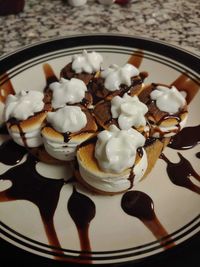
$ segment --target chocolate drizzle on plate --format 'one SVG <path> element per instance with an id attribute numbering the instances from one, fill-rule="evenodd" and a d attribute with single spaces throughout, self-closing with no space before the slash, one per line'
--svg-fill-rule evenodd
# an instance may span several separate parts
<path id="1" fill-rule="evenodd" d="M 139 50 L 135 52 L 130 57 L 128 60 L 128 63 L 131 64 L 137 68 L 139 68 L 142 63 L 144 55 L 144 52 L 141 50 Z"/>
<path id="2" fill-rule="evenodd" d="M 145 193 L 140 191 L 129 191 L 123 194 L 121 201 L 121 206 L 124 212 L 129 215 L 138 218 L 152 233 L 159 241 L 162 246 L 166 249 L 170 247 L 174 246 L 174 244 L 172 240 L 168 237 L 168 233 L 167 232 L 158 219 L 155 213 L 153 200 Z"/>
<path id="3" fill-rule="evenodd" d="M 58 79 L 53 70 L 50 64 L 46 63 L 44 64 L 43 65 L 43 70 L 45 75 L 47 87 L 48 87 L 48 85 L 54 82 L 57 82 L 58 80 Z"/>
<path id="4" fill-rule="evenodd" d="M 81 256 L 90 256 L 91 248 L 89 237 L 89 229 L 90 223 L 95 216 L 96 212 L 96 208 L 94 203 L 90 198 L 83 194 L 78 192 L 75 187 L 74 185 L 73 187 L 73 191 L 68 201 L 68 206 L 67 204 L 68 211 L 75 224 L 76 225 L 80 241 L 81 251 L 86 253 L 85 254 L 81 254 Z M 87 263 L 91 263 L 90 259 L 89 261 L 88 259 Z"/>
<path id="5" fill-rule="evenodd" d="M 8 201 L 21 200 L 26 200 L 31 202 L 37 206 L 40 212 L 42 220 L 44 225 L 45 231 L 49 241 L 49 244 L 55 247 L 60 248 L 60 244 L 55 230 L 53 221 L 54 213 L 56 209 L 59 198 L 61 188 L 62 188 L 64 181 L 63 179 L 57 180 L 49 179 L 48 177 L 44 177 L 37 172 L 36 169 L 37 160 L 32 156 L 28 154 L 26 161 L 23 163 L 11 168 L 7 171 L 0 175 L 0 179 L 5 180 L 9 180 L 12 182 L 12 186 L 4 191 L 0 192 L 0 202 Z"/>
<path id="6" fill-rule="evenodd" d="M 187 73 L 184 73 L 180 75 L 171 85 L 174 85 L 177 89 L 181 91 L 185 91 L 187 94 L 186 99 L 188 105 L 193 99 L 197 93 L 200 88 L 200 84 L 196 81 L 190 78 Z"/>
<path id="7" fill-rule="evenodd" d="M 4 122 L 1 126 L 0 124 L 0 135 L 8 135 L 9 134 L 5 123 Z"/>
<path id="8" fill-rule="evenodd" d="M 23 147 L 18 145 L 12 140 L 6 140 L 0 147 L 0 162 L 7 165 L 14 165 L 20 162 L 25 154 L 27 153 L 27 150 Z"/>
<path id="9" fill-rule="evenodd" d="M 7 73 L 3 73 L 5 74 L 0 75 L 0 79 L 1 83 L 0 84 L 0 102 L 5 103 L 6 99 L 9 94 L 15 94 L 15 92 L 11 82 Z"/>
<path id="10" fill-rule="evenodd" d="M 184 187 L 198 194 L 200 194 L 200 187 L 193 183 L 190 179 L 191 176 L 193 176 L 196 180 L 200 182 L 200 176 L 193 168 L 190 162 L 179 153 L 178 153 L 180 160 L 178 163 L 174 163 L 169 160 L 164 154 L 161 154 L 160 158 L 164 160 L 167 164 L 167 172 L 171 182 L 178 186 Z"/>
<path id="11" fill-rule="evenodd" d="M 180 150 L 189 149 L 195 146 L 200 143 L 200 125 L 198 125 L 196 126 L 190 127 L 186 127 L 182 129 L 179 133 L 172 138 L 168 146 L 171 148 Z"/>
<path id="12" fill-rule="evenodd" d="M 200 159 L 200 152 L 197 152 L 196 155 L 196 157 Z"/>

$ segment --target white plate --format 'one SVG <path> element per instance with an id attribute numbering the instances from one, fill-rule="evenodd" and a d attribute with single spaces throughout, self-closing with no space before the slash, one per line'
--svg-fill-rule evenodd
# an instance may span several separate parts
<path id="1" fill-rule="evenodd" d="M 107 196 L 94 195 L 75 183 L 76 191 L 73 195 L 73 183 L 65 183 L 58 179 L 70 177 L 71 173 L 69 167 L 48 166 L 42 163 L 37 163 L 22 153 L 23 157 L 20 162 L 11 165 L 0 163 L 0 172 L 1 176 L 0 185 L 0 215 L 1 221 L 0 225 L 1 237 L 18 248 L 46 258 L 57 260 L 91 264 L 103 264 L 133 262 L 146 260 L 149 256 L 157 255 L 173 246 L 177 246 L 198 234 L 200 221 L 199 210 L 200 205 L 199 188 L 195 187 L 196 192 L 185 187 L 176 185 L 170 180 L 166 170 L 167 163 L 163 159 L 158 160 L 155 167 L 149 176 L 133 188 L 133 190 L 146 193 L 152 200 L 154 204 L 154 209 L 157 219 L 157 225 L 155 218 L 151 225 L 136 217 L 126 214 L 122 208 L 121 203 L 123 195 Z M 45 87 L 46 81 L 43 64 L 49 64 L 54 72 L 58 77 L 61 69 L 70 61 L 73 54 L 80 53 L 83 49 L 99 51 L 104 58 L 104 66 L 114 63 L 123 65 L 130 57 L 134 53 L 138 54 L 141 60 L 140 70 L 149 72 L 148 82 L 158 82 L 166 84 L 171 84 L 184 73 L 194 88 L 199 88 L 199 68 L 200 62 L 197 56 L 167 44 L 147 39 L 135 38 L 126 36 L 106 35 L 89 35 L 87 36 L 78 36 L 56 39 L 30 46 L 0 59 L 0 77 L 1 101 L 4 97 L 2 88 L 8 88 L 11 81 L 15 92 L 28 89 L 41 90 Z M 76 226 L 69 213 L 68 206 L 73 204 L 76 211 L 82 204 L 84 209 L 83 214 L 93 212 L 87 233 L 86 225 Z M 200 92 L 198 92 L 189 106 L 189 117 L 187 127 L 200 125 L 199 113 Z M 190 149 L 178 151 L 189 161 L 196 172 L 200 175 L 199 160 L 195 154 L 200 151 L 200 147 L 197 145 Z M 180 161 L 177 150 L 167 147 L 164 152 L 165 156 L 173 163 Z M 32 177 L 34 165 L 40 176 L 54 178 L 49 180 L 41 177 Z M 197 179 L 190 177 L 191 182 L 199 186 Z M 5 142 L 6 135 L 0 134 L 1 142 Z M 74 202 L 70 204 L 69 199 L 72 195 Z M 75 197 L 80 197 L 80 203 L 75 201 Z M 3 105 L 1 102 L 0 109 L 2 114 Z M 32 166 L 28 165 L 27 160 L 31 161 Z M 5 190 L 10 187 L 9 191 L 5 195 Z M 158 237 L 157 229 L 162 234 Z M 5 161 L 1 153 L 0 157 Z M 144 54 L 142 59 L 141 50 Z M 188 135 L 188 139 L 193 137 Z"/>

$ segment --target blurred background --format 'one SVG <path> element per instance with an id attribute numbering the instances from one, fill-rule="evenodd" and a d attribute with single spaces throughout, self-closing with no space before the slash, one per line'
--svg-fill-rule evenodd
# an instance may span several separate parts
<path id="1" fill-rule="evenodd" d="M 146 1 L 138 0 L 115 0 L 119 3 L 113 3 L 110 5 L 104 5 L 95 0 L 89 0 L 83 5 L 75 7 L 69 5 L 68 0 L 10 0 L 4 1 L 0 0 L 0 56 L 13 51 L 21 47 L 51 38 L 64 36 L 73 34 L 104 33 L 116 33 L 141 36 L 149 37 L 158 40 L 163 40 L 171 44 L 174 44 L 196 53 L 200 52 L 200 1 L 194 0 L 150 0 Z M 98 0 L 107 3 L 113 0 Z M 84 0 L 74 0 L 79 2 Z"/>

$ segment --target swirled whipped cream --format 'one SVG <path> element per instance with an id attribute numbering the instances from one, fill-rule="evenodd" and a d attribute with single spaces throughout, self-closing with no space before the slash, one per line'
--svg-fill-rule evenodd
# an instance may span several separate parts
<path id="1" fill-rule="evenodd" d="M 127 63 L 122 67 L 119 66 L 114 64 L 109 67 L 101 72 L 101 78 L 102 76 L 105 80 L 104 85 L 107 90 L 112 91 L 118 90 L 120 85 L 123 84 L 128 85 L 126 86 L 131 86 L 131 77 L 133 77 L 139 75 L 139 70 L 135 67 L 132 65 Z"/>
<path id="2" fill-rule="evenodd" d="M 43 101 L 44 95 L 42 92 L 30 90 L 31 91 L 27 91 L 21 90 L 18 94 L 14 95 L 11 94 L 7 97 L 5 105 L 4 114 L 4 120 L 7 121 L 11 118 L 15 118 L 19 120 L 25 120 L 29 117 L 33 115 L 34 115 L 34 113 L 42 111 L 44 107 L 44 103 Z"/>
<path id="3" fill-rule="evenodd" d="M 162 111 L 167 112 L 171 114 L 176 113 L 182 108 L 183 108 L 186 103 L 186 101 L 182 93 L 180 91 L 179 92 L 175 86 L 172 86 L 171 88 L 159 85 L 158 85 L 155 90 L 152 91 L 150 95 L 151 99 L 156 101 L 156 106 Z"/>
<path id="4" fill-rule="evenodd" d="M 99 71 L 101 67 L 102 61 L 103 63 L 103 58 L 99 53 L 95 52 L 91 52 L 89 53 L 85 50 L 84 49 L 81 55 L 74 55 L 72 58 L 72 69 L 77 73 L 83 73 L 81 72 L 91 73 Z"/>
<path id="5" fill-rule="evenodd" d="M 101 131 L 98 135 L 98 139 L 95 148 L 95 156 L 101 169 L 106 172 L 116 173 L 120 173 L 129 168 L 133 167 L 136 157 L 137 152 L 137 148 L 143 146 L 145 142 L 144 136 L 137 131 L 131 128 L 127 130 L 122 130 L 118 129 L 115 125 L 111 125 L 108 130 Z"/>
<path id="6" fill-rule="evenodd" d="M 132 127 L 136 127 L 137 128 L 141 126 L 145 126 L 146 124 L 146 120 L 144 115 L 147 113 L 148 109 L 146 105 L 139 100 L 137 96 L 130 96 L 127 93 L 122 96 L 124 97 L 116 96 L 111 100 L 111 109 L 112 117 L 114 118 L 118 118 L 118 122 L 120 129 L 126 130 Z"/>
<path id="7" fill-rule="evenodd" d="M 67 104 L 73 104 L 81 102 L 83 99 L 87 90 L 87 88 L 85 84 L 82 80 L 74 78 L 70 79 L 72 80 L 66 80 L 68 79 L 61 78 L 59 82 L 54 82 L 49 85 L 49 88 L 53 91 L 52 100 L 52 107 L 55 109 L 63 107 Z"/>
<path id="8" fill-rule="evenodd" d="M 80 107 L 76 106 L 66 106 L 54 112 L 49 112 L 47 115 L 47 120 L 52 126 L 55 130 L 61 133 L 65 133 L 68 132 L 73 133 L 79 131 L 86 126 L 87 122 L 87 118 L 85 114 L 81 109 Z"/>

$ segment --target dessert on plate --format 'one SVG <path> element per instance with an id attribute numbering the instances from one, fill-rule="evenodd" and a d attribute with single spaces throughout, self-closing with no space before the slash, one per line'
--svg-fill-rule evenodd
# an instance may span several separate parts
<path id="1" fill-rule="evenodd" d="M 4 114 L 4 120 L 8 129 L 9 133 L 15 142 L 20 145 L 24 146 L 28 148 L 36 147 L 40 146 L 43 142 L 41 136 L 41 130 L 45 123 L 45 119 L 47 114 L 47 112 L 51 110 L 50 106 L 45 104 L 44 99 L 44 95 L 42 92 L 30 90 L 31 91 L 21 91 L 15 95 L 10 94 L 7 98 L 5 103 Z"/>
<path id="2" fill-rule="evenodd" d="M 131 96 L 126 93 L 121 97 L 117 95 L 110 100 L 101 101 L 97 103 L 94 109 L 94 115 L 99 125 L 105 129 L 106 129 L 112 124 L 116 125 L 119 129 L 125 130 L 131 128 L 135 128 L 146 136 L 148 136 L 149 131 L 149 127 L 145 115 L 148 110 L 147 106 L 139 100 L 138 96 Z"/>
<path id="3" fill-rule="evenodd" d="M 84 50 L 82 54 L 73 56 L 72 61 L 61 70 L 61 77 L 59 81 L 55 79 L 48 83 L 43 92 L 35 91 L 22 91 L 15 95 L 8 95 L 5 105 L 4 118 L 9 132 L 14 141 L 20 145 L 24 146 L 39 159 L 47 163 L 67 164 L 69 160 L 74 166 L 75 176 L 79 182 L 94 192 L 102 194 L 117 194 L 130 189 L 145 177 L 151 171 L 160 155 L 172 136 L 178 133 L 185 125 L 188 115 L 186 97 L 185 93 L 177 90 L 175 86 L 169 86 L 162 84 L 156 84 L 144 85 L 144 79 L 149 75 L 145 72 L 141 72 L 134 66 L 128 63 L 122 66 L 112 65 L 107 68 L 102 69 L 103 57 L 97 52 L 88 52 Z"/>
<path id="4" fill-rule="evenodd" d="M 161 84 L 156 84 L 152 83 L 152 84 L 146 87 L 141 93 L 139 97 L 141 101 L 147 105 L 148 109 L 146 116 L 148 121 L 150 125 L 150 136 L 158 138 L 166 137 L 170 137 L 176 134 L 183 128 L 186 123 L 188 115 L 187 104 L 185 97 L 186 97 L 185 92 L 178 91 L 175 86 L 169 86 Z"/>
<path id="5" fill-rule="evenodd" d="M 97 126 L 95 121 L 89 110 L 82 106 L 71 106 L 67 105 L 63 107 L 47 114 L 47 124 L 43 127 L 42 132 L 43 141 L 45 149 L 49 155 L 57 159 L 64 161 L 69 161 L 74 159 L 76 155 L 76 150 L 78 145 L 90 138 L 95 134 L 97 130 Z"/>
<path id="6" fill-rule="evenodd" d="M 131 128 L 127 130 L 121 130 L 114 125 L 111 125 L 108 130 L 101 131 L 97 136 L 97 138 L 93 139 L 89 142 L 84 143 L 77 149 L 77 159 L 79 167 L 79 171 L 76 172 L 76 176 L 79 181 L 97 193 L 108 194 L 113 194 L 125 191 L 133 187 L 133 185 L 140 181 L 146 170 L 148 165 L 146 152 L 144 149 L 145 140 L 144 136 L 137 131 Z"/>
<path id="7" fill-rule="evenodd" d="M 98 53 L 94 51 L 92 52 L 88 52 L 85 50 L 83 50 L 82 54 L 80 54 L 72 56 L 72 61 L 62 68 L 61 73 L 60 71 L 60 76 L 66 79 L 76 78 L 82 80 L 87 86 L 89 83 L 101 69 L 101 66 L 103 62 L 103 57 Z"/>
<path id="8" fill-rule="evenodd" d="M 111 100 L 114 96 L 118 95 L 122 96 L 126 92 L 132 95 L 138 95 L 142 91 L 143 87 L 143 80 L 149 75 L 145 72 L 140 72 L 136 67 L 128 63 L 123 66 L 119 66 L 114 64 L 109 67 L 102 70 L 94 78 L 89 88 L 93 96 L 95 104 L 96 103 L 101 100 Z"/>

